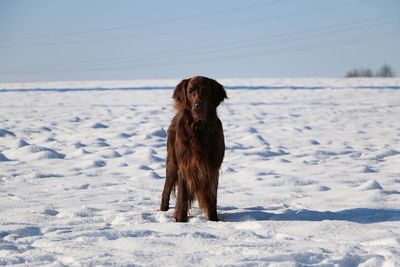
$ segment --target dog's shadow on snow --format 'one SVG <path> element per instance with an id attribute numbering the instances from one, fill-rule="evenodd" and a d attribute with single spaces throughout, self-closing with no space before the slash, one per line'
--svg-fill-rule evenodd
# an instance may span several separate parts
<path id="1" fill-rule="evenodd" d="M 222 212 L 220 215 L 221 220 L 227 222 L 258 221 L 322 221 L 327 220 L 344 221 L 355 222 L 364 224 L 384 222 L 395 221 L 400 221 L 400 209 L 381 209 L 357 208 L 334 212 L 328 211 L 320 212 L 322 211 L 315 211 L 303 209 L 301 210 L 293 210 L 289 209 L 281 213 L 277 213 L 267 212 L 265 208 L 261 207 L 257 207 L 242 209 L 239 211 L 235 212 L 236 208 L 222 208 Z"/>

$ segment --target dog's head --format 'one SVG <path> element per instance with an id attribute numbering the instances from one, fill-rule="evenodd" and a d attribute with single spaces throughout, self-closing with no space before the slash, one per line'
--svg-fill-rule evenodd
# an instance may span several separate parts
<path id="1" fill-rule="evenodd" d="M 221 84 L 214 80 L 209 78 L 198 76 L 196 76 L 191 78 L 182 80 L 175 89 L 173 94 L 173 98 L 175 101 L 175 108 L 178 110 L 185 110 L 190 111 L 194 120 L 199 121 L 205 121 L 212 115 L 216 113 L 216 108 L 227 96 L 225 90 Z"/>

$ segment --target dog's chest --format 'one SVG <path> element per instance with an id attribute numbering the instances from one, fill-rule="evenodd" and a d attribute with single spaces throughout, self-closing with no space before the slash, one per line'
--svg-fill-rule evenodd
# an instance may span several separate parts
<path id="1" fill-rule="evenodd" d="M 192 126 L 190 140 L 190 146 L 192 154 L 201 158 L 207 158 L 210 152 L 211 153 L 213 149 L 212 141 L 212 137 L 213 133 L 211 125 L 207 124 L 198 124 L 194 123 Z"/>

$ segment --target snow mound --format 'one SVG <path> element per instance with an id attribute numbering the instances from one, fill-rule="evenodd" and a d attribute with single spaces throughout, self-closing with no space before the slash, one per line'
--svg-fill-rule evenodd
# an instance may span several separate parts
<path id="1" fill-rule="evenodd" d="M 151 135 L 156 137 L 165 138 L 167 137 L 167 134 L 164 128 L 162 128 L 157 130 L 156 130 L 151 133 Z"/>
<path id="2" fill-rule="evenodd" d="M 363 191 L 372 190 L 380 190 L 384 188 L 376 181 L 374 180 L 370 180 L 366 182 L 359 186 L 359 189 Z"/>
<path id="3" fill-rule="evenodd" d="M 108 151 L 107 151 L 101 154 L 102 157 L 105 158 L 120 158 L 121 156 L 121 154 L 114 150 L 110 150 Z"/>
<path id="4" fill-rule="evenodd" d="M 80 169 L 85 169 L 96 168 L 100 168 L 106 166 L 106 161 L 102 160 L 89 160 L 84 162 L 79 165 Z"/>
<path id="5" fill-rule="evenodd" d="M 118 134 L 117 133 L 117 138 L 127 139 L 137 134 L 133 133 L 129 133 L 123 132 Z"/>
<path id="6" fill-rule="evenodd" d="M 0 153 L 0 162 L 3 161 L 10 161 L 4 154 Z"/>
<path id="7" fill-rule="evenodd" d="M 400 154 L 400 151 L 394 149 L 390 149 L 388 150 L 387 150 L 381 153 L 378 153 L 375 157 L 376 159 L 381 160 L 386 159 L 384 158 L 389 157 Z"/>
<path id="8" fill-rule="evenodd" d="M 155 171 L 152 171 L 148 172 L 148 177 L 152 179 L 160 179 L 164 178 L 164 177 L 160 175 L 156 172 Z"/>
<path id="9" fill-rule="evenodd" d="M 377 173 L 379 172 L 376 168 L 366 165 L 362 167 L 361 170 L 362 173 Z"/>
<path id="10" fill-rule="evenodd" d="M 136 159 L 137 158 L 146 159 L 147 162 L 152 163 L 160 163 L 165 161 L 163 158 L 159 157 L 157 153 L 154 149 L 148 148 L 139 148 L 134 154 Z"/>
<path id="11" fill-rule="evenodd" d="M 16 146 L 18 147 L 16 148 L 19 148 L 30 145 L 27 141 L 23 139 L 19 139 Z"/>
<path id="12" fill-rule="evenodd" d="M 36 145 L 25 145 L 15 150 L 9 151 L 7 151 L 7 156 L 12 159 L 19 160 L 35 160 L 56 159 L 64 159 L 65 155 L 54 150 L 49 148 Z"/>
<path id="13" fill-rule="evenodd" d="M 5 129 L 0 129 L 0 137 L 11 136 L 15 137 L 16 135 L 12 132 Z"/>
<path id="14" fill-rule="evenodd" d="M 73 151 L 68 154 L 68 158 L 78 158 L 89 154 L 91 153 L 86 150 L 87 149 L 80 148 L 78 149 L 77 149 Z"/>

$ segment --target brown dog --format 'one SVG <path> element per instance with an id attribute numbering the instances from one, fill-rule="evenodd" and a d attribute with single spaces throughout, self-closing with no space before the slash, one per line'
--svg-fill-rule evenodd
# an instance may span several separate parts
<path id="1" fill-rule="evenodd" d="M 227 96 L 223 86 L 214 80 L 204 77 L 197 76 L 192 78 L 183 80 L 176 87 L 173 94 L 176 113 L 168 129 L 166 178 L 160 208 L 163 212 L 168 210 L 171 191 L 177 186 L 178 190 L 175 211 L 176 222 L 186 222 L 188 218 L 188 209 L 193 201 L 197 199 L 200 207 L 204 210 L 210 220 L 217 221 L 217 191 L 220 167 L 224 157 L 225 147 L 222 124 L 217 115 L 217 107 Z"/>

